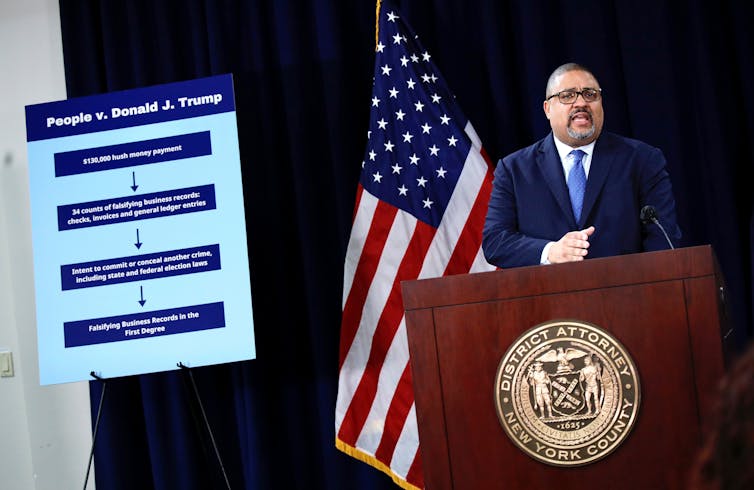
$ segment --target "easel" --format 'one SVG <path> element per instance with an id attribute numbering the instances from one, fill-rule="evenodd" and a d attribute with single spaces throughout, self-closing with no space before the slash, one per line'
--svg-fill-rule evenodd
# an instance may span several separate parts
<path id="1" fill-rule="evenodd" d="M 193 376 L 192 369 L 181 362 L 176 365 L 186 374 L 191 386 L 195 401 L 201 415 L 201 424 L 197 419 L 196 411 L 193 404 L 190 404 L 192 416 L 196 423 L 200 438 L 203 442 L 205 439 L 201 431 L 202 427 L 206 430 L 209 439 L 226 487 L 229 490 L 231 489 L 230 483 L 208 419 L 195 381 Z M 89 373 L 93 379 L 102 383 L 102 388 L 93 433 L 92 443 L 84 483 L 83 490 L 86 490 L 92 465 L 97 435 L 103 407 L 108 379 L 102 377 L 93 371 Z"/>

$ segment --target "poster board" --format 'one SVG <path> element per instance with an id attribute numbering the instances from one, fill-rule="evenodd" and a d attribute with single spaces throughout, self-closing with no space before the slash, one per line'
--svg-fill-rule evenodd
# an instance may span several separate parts
<path id="1" fill-rule="evenodd" d="M 27 106 L 26 111 L 40 381 L 42 385 L 91 379 L 90 372 L 108 378 L 177 369 L 177 363 L 192 367 L 254 359 L 255 349 L 244 204 L 232 75 L 219 76 Z"/>

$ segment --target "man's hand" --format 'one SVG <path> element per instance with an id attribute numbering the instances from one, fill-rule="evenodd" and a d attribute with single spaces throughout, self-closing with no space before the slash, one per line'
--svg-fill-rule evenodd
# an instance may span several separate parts
<path id="1" fill-rule="evenodd" d="M 584 260 L 588 252 L 589 242 L 589 238 L 595 231 L 595 227 L 591 226 L 589 228 L 579 231 L 568 232 L 559 240 L 550 247 L 547 258 L 550 263 L 559 263 Z"/>

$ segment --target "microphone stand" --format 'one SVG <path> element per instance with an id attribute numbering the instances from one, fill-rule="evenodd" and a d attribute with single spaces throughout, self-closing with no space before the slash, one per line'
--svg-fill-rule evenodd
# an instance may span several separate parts
<path id="1" fill-rule="evenodd" d="M 664 228 L 659 221 L 657 217 L 657 213 L 655 208 L 651 205 L 646 205 L 641 209 L 640 214 L 640 219 L 643 224 L 647 224 L 651 222 L 657 225 L 663 234 L 665 238 L 671 249 L 675 249 L 675 248 Z"/>

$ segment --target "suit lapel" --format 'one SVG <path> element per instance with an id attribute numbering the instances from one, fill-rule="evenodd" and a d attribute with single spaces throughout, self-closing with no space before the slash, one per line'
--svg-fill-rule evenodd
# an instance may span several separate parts
<path id="1" fill-rule="evenodd" d="M 609 135 L 603 133 L 597 141 L 595 145 L 586 186 L 582 210 L 581 219 L 578 224 L 580 229 L 583 227 L 603 188 L 610 170 L 615 160 L 615 153 L 610 141 Z"/>
<path id="2" fill-rule="evenodd" d="M 550 190 L 565 216 L 566 215 L 570 228 L 575 229 L 576 224 L 572 209 L 567 187 L 566 185 L 561 162 L 554 143 L 552 133 L 541 142 L 537 155 L 537 164 Z M 589 188 L 589 178 L 587 184 L 587 193 Z M 590 179 L 591 177 L 591 168 L 590 170 Z"/>

